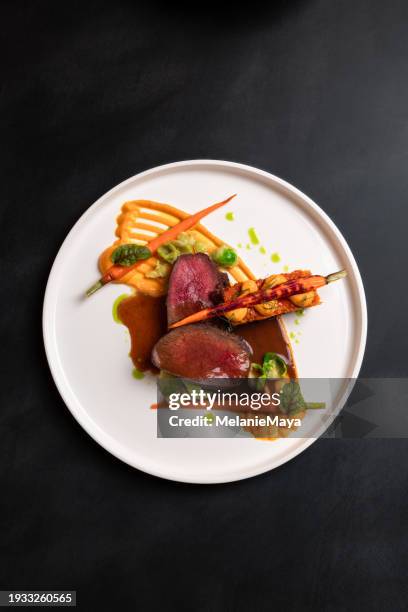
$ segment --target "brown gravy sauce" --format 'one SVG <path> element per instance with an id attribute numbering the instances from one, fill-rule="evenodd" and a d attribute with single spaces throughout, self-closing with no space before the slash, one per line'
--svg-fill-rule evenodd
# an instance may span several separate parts
<path id="1" fill-rule="evenodd" d="M 131 338 L 131 347 L 130 356 L 136 368 L 141 371 L 159 372 L 151 362 L 151 353 L 155 344 L 167 331 L 166 297 L 153 297 L 139 293 L 125 299 L 118 305 L 118 315 L 122 323 L 128 328 Z M 263 357 L 266 352 L 276 352 L 287 361 L 289 377 L 296 377 L 296 370 L 290 347 L 287 341 L 279 319 L 271 318 L 242 325 L 236 328 L 235 333 L 247 340 L 253 350 L 252 361 L 262 364 Z"/>
<path id="2" fill-rule="evenodd" d="M 152 297 L 138 292 L 134 295 L 121 301 L 118 307 L 118 316 L 122 323 L 128 328 L 131 338 L 131 347 L 130 356 L 136 368 L 141 371 L 148 370 L 157 373 L 158 371 L 151 361 L 151 353 L 153 348 L 156 343 L 167 331 L 167 315 L 166 310 L 165 297 Z"/>
<path id="3" fill-rule="evenodd" d="M 289 343 L 285 338 L 285 334 L 279 319 L 275 317 L 242 325 L 236 328 L 236 333 L 242 337 L 249 343 L 253 350 L 252 361 L 261 365 L 266 352 L 274 352 L 283 357 L 287 364 L 289 377 L 296 378 L 296 369 Z"/>

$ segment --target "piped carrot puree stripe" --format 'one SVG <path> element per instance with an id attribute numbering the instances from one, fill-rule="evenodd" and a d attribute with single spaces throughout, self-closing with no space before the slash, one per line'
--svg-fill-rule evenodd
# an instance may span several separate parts
<path id="1" fill-rule="evenodd" d="M 102 275 L 112 266 L 111 254 L 118 245 L 133 242 L 145 244 L 191 215 L 171 205 L 147 200 L 135 200 L 124 203 L 117 219 L 117 225 L 115 233 L 117 240 L 100 255 L 99 266 Z M 150 295 L 157 297 L 166 293 L 166 279 L 157 278 L 153 279 L 146 277 L 146 273 L 154 269 L 158 260 L 156 257 L 152 257 L 136 269 L 123 276 L 119 281 Z M 193 230 L 198 240 L 202 240 L 207 244 L 209 252 L 226 243 L 218 238 L 202 225 L 198 223 Z M 240 258 L 238 264 L 229 270 L 229 274 L 239 283 L 249 279 L 256 278 Z M 145 220 L 153 220 L 162 225 L 161 227 L 145 223 Z M 143 233 L 147 231 L 151 232 L 149 234 Z"/>

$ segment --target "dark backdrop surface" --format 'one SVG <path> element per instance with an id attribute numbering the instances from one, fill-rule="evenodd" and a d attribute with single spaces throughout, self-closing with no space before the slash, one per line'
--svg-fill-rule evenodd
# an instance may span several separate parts
<path id="1" fill-rule="evenodd" d="M 53 385 L 42 346 L 41 313 L 44 288 L 54 256 L 70 227 L 95 199 L 120 181 L 144 169 L 175 160 L 199 158 L 229 159 L 264 168 L 290 181 L 315 199 L 344 232 L 360 266 L 368 298 L 369 332 L 363 376 L 406 376 L 408 343 L 406 271 L 408 267 L 406 241 L 408 172 L 407 2 L 403 0 L 291 0 L 265 8 L 260 1 L 227 10 L 216 4 L 113 1 L 109 2 L 2 2 L 1 157 L 1 253 L 3 302 L 0 319 L 3 350 L 0 425 L 0 588 L 77 589 L 80 609 L 259 610 L 406 610 L 408 442 L 404 441 L 320 440 L 298 458 L 270 473 L 248 481 L 211 487 L 179 485 L 150 477 L 121 464 L 93 442 L 72 419 Z"/>

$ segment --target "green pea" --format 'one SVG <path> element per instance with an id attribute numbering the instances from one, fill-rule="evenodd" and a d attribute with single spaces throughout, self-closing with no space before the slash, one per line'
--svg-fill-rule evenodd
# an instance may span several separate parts
<path id="1" fill-rule="evenodd" d="M 215 250 L 212 254 L 212 258 L 214 262 L 221 266 L 230 267 L 236 265 L 238 260 L 238 256 L 234 249 L 230 247 L 224 245 Z"/>

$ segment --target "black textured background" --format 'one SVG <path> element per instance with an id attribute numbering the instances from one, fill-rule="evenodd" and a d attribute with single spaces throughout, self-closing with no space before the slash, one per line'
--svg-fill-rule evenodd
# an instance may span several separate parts
<path id="1" fill-rule="evenodd" d="M 229 159 L 267 169 L 295 184 L 318 202 L 342 229 L 360 265 L 369 305 L 369 339 L 362 373 L 366 376 L 406 376 L 408 347 L 407 296 L 408 78 L 407 0 L 297 0 L 276 2 L 267 9 L 259 1 L 227 9 L 220 3 L 171 3 L 112 0 L 108 2 L 1 2 L 1 262 L 2 270 L 1 347 L 3 351 L 0 424 L 0 588 L 77 589 L 80 609 L 195 610 L 405 610 L 407 606 L 407 535 L 408 443 L 404 441 L 322 440 L 294 460 L 271 473 L 240 483 L 210 487 L 180 485 L 155 479 L 126 467 L 95 444 L 72 419 L 53 385 L 42 346 L 41 315 L 43 292 L 52 261 L 68 230 L 91 203 L 113 185 L 142 170 L 170 161 L 198 158 Z"/>

